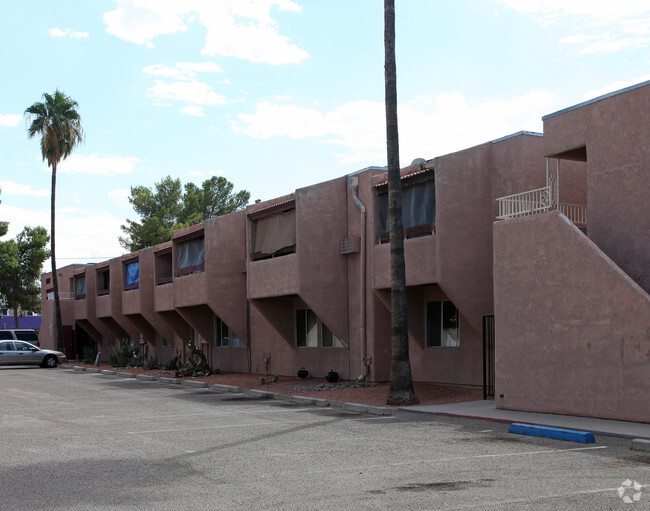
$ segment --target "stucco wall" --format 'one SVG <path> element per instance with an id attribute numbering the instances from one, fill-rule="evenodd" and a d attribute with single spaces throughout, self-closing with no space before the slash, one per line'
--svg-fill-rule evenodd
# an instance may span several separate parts
<path id="1" fill-rule="evenodd" d="M 581 232 L 556 211 L 521 219 L 498 222 L 494 225 L 494 263 L 496 331 L 496 405 L 501 408 L 650 422 L 650 297 Z"/>
<path id="2" fill-rule="evenodd" d="M 590 238 L 646 291 L 650 291 L 650 216 L 647 211 L 650 200 L 650 124 L 647 120 L 650 115 L 650 83 L 640 87 L 624 92 L 544 118 L 545 148 L 547 154 L 555 154 L 581 146 L 586 146 L 587 162 L 588 232 Z"/>

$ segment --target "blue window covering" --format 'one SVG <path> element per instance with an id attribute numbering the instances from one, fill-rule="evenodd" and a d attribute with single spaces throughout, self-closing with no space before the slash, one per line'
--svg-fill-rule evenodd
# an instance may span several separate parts
<path id="1" fill-rule="evenodd" d="M 136 262 L 131 263 L 127 264 L 126 269 L 126 282 L 127 286 L 131 285 L 135 285 L 139 283 L 139 262 Z"/>

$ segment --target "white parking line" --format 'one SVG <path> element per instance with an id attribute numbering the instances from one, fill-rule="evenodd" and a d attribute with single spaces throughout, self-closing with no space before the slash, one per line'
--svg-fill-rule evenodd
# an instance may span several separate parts
<path id="1" fill-rule="evenodd" d="M 317 427 L 320 423 L 315 423 L 311 421 L 273 421 L 271 422 L 266 422 L 250 423 L 229 425 L 194 427 L 186 428 L 188 427 L 153 430 L 130 431 L 126 433 L 132 435 L 141 434 L 147 434 L 186 431 L 220 429 L 237 428 L 259 426 L 289 424 L 312 424 Z M 379 416 L 377 417 L 363 417 L 346 419 L 342 419 L 338 422 L 349 421 L 381 420 L 392 419 L 396 417 L 388 416 Z"/>

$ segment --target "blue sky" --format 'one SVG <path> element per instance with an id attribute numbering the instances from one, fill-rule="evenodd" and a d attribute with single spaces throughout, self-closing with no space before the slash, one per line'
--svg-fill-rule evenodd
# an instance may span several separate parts
<path id="1" fill-rule="evenodd" d="M 41 161 L 38 140 L 27 140 L 23 111 L 57 87 L 78 101 L 87 140 L 59 168 L 57 192 L 57 265 L 105 260 L 125 252 L 118 244 L 121 223 L 137 218 L 127 200 L 131 185 L 151 186 L 167 175 L 198 184 L 213 175 L 222 175 L 256 199 L 265 200 L 373 165 L 385 165 L 383 62 L 383 1 L 375 0 L 131 0 L 6 2 L 0 22 L 0 189 L 0 220 L 9 221 L 12 238 L 26 225 L 49 225 L 50 170 Z M 396 0 L 397 58 L 401 162 L 404 167 L 417 157 L 432 158 L 522 130 L 542 131 L 541 116 L 650 78 L 650 5 L 647 1 L 553 0 Z"/>

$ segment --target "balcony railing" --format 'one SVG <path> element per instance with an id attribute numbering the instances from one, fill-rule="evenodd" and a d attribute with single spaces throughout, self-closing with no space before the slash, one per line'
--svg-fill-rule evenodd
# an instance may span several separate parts
<path id="1" fill-rule="evenodd" d="M 554 207 L 552 189 L 549 185 L 545 187 L 503 197 L 497 199 L 499 210 L 498 219 L 505 219 L 516 218 L 546 212 L 553 209 L 557 209 L 561 212 L 578 227 L 583 228 L 587 228 L 587 209 L 585 204 L 579 204 L 557 203 L 557 207 Z"/>
<path id="2" fill-rule="evenodd" d="M 59 292 L 59 300 L 74 300 L 76 295 L 72 292 Z M 55 293 L 51 292 L 47 294 L 47 300 L 54 300 L 54 294 Z"/>
<path id="3" fill-rule="evenodd" d="M 580 204 L 575 204 L 559 203 L 559 210 L 570 220 L 578 227 L 583 228 L 587 228 L 587 209 L 586 205 Z"/>
<path id="4" fill-rule="evenodd" d="M 504 219 L 513 218 L 535 214 L 548 211 L 550 209 L 551 197 L 551 188 L 548 186 L 528 191 L 499 198 L 497 200 L 499 207 L 498 219 Z"/>

